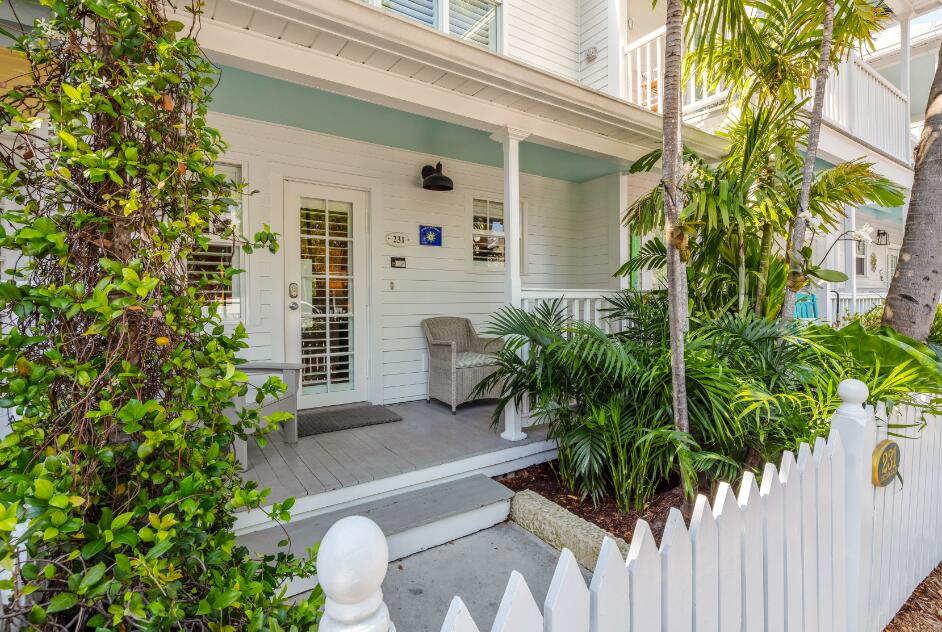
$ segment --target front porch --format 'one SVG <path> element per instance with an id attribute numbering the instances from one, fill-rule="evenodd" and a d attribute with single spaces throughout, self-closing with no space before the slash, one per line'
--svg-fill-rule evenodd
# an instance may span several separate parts
<path id="1" fill-rule="evenodd" d="M 503 427 L 490 429 L 494 402 L 478 402 L 463 405 L 453 417 L 447 405 L 433 400 L 395 404 L 388 406 L 402 417 L 401 421 L 339 431 L 300 438 L 296 444 L 285 443 L 279 430 L 269 436 L 268 444 L 262 449 L 254 440 L 249 440 L 249 463 L 244 478 L 258 483 L 261 488 L 270 488 L 269 502 L 280 502 L 291 496 L 298 500 L 291 514 L 298 519 L 338 509 L 352 504 L 479 473 L 494 476 L 551 459 L 555 456 L 555 444 L 547 439 L 547 430 L 543 425 L 525 428 L 526 438 L 519 441 L 506 441 L 499 434 Z M 255 510 L 238 514 L 236 532 L 249 534 L 271 524 L 261 511 Z"/>

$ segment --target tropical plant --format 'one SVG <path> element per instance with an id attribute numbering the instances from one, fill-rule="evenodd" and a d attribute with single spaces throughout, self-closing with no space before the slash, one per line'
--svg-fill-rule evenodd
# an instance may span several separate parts
<path id="1" fill-rule="evenodd" d="M 884 328 L 871 333 L 854 324 L 841 330 L 798 322 L 785 323 L 747 313 L 698 314 L 692 319 L 685 357 L 691 431 L 683 434 L 673 428 L 670 355 L 669 304 L 665 292 L 621 292 L 609 298 L 605 312 L 611 334 L 594 325 L 568 319 L 560 301 L 539 304 L 532 313 L 508 306 L 494 315 L 489 333 L 504 337 L 506 346 L 496 354 L 499 369 L 478 386 L 482 392 L 497 388 L 499 395 L 494 424 L 508 403 L 527 404 L 533 416 L 548 423 L 550 436 L 559 442 L 558 472 L 564 485 L 595 502 L 610 493 L 622 510 L 643 505 L 664 485 L 681 483 L 689 493 L 703 476 L 709 480 L 737 478 L 739 472 L 779 458 L 782 452 L 827 435 L 831 418 L 840 402 L 836 392 L 842 379 L 857 378 L 868 384 L 872 399 L 892 405 L 908 404 L 933 413 L 942 405 L 942 357 L 929 348 Z"/>
<path id="2" fill-rule="evenodd" d="M 0 197 L 5 199 L 0 245 L 15 255 L 0 288 L 0 406 L 10 414 L 10 431 L 0 445 L 0 560 L 9 573 L 1 583 L 0 628 L 47 630 L 268 630 L 315 629 L 322 593 L 289 605 L 281 590 L 286 579 L 314 573 L 313 563 L 284 553 L 255 557 L 234 541 L 234 511 L 265 504 L 265 492 L 240 480 L 230 446 L 233 440 L 278 424 L 280 415 L 262 425 L 256 406 L 232 410 L 232 399 L 247 393 L 246 376 L 237 368 L 246 333 L 241 326 L 227 334 L 205 287 L 226 287 L 238 271 L 226 266 L 196 286 L 188 281 L 186 258 L 207 246 L 209 228 L 231 238 L 235 247 L 276 249 L 275 236 L 267 228 L 246 240 L 226 220 L 243 187 L 215 171 L 214 163 L 227 146 L 206 121 L 207 105 L 218 74 L 182 23 L 165 18 L 166 5 L 158 0 L 43 0 L 49 15 L 20 37 L 4 32 L 29 64 L 28 75 L 0 96 L 0 117 L 6 139 L 0 147 Z M 258 388 L 256 402 L 285 388 L 276 379 Z M 272 507 L 272 518 L 286 520 L 291 500 Z"/>
<path id="3" fill-rule="evenodd" d="M 761 236 L 756 305 L 759 313 L 769 313 L 770 306 L 781 302 L 767 300 L 768 275 L 776 233 L 784 236 L 786 261 L 790 269 L 782 302 L 788 297 L 788 306 L 774 312 L 789 320 L 794 310 L 794 291 L 804 286 L 819 271 L 811 263 L 805 237 L 808 224 L 822 220 L 813 203 L 815 183 L 819 180 L 815 157 L 826 79 L 831 67 L 843 62 L 854 47 L 869 42 L 891 13 L 884 3 L 865 0 L 814 1 L 688 0 L 688 75 L 714 89 L 721 83 L 729 90 L 729 100 L 742 114 L 739 122 L 749 124 L 750 112 L 755 120 L 762 120 L 769 111 L 792 108 L 787 125 L 779 125 L 788 155 L 759 151 L 767 159 L 758 166 L 768 174 L 781 174 L 782 190 L 795 195 L 772 198 L 769 212 L 753 227 Z M 813 92 L 810 117 L 805 113 L 803 96 Z M 754 137 L 735 131 L 731 133 L 748 145 Z M 739 149 L 734 141 L 732 154 Z"/>
<path id="4" fill-rule="evenodd" d="M 804 263 L 810 258 L 805 252 L 805 235 L 811 215 L 809 209 L 809 200 L 814 176 L 820 132 L 823 119 L 826 85 L 830 69 L 832 42 L 834 27 L 835 0 L 824 0 L 823 30 L 815 77 L 812 105 L 804 156 L 801 186 L 799 190 L 797 214 L 791 219 L 786 257 L 789 268 L 783 304 L 779 317 L 784 322 L 793 321 L 796 295 L 808 282 Z"/>

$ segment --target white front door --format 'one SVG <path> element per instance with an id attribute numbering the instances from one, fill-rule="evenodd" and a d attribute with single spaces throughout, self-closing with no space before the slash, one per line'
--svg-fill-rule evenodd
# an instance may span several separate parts
<path id="1" fill-rule="evenodd" d="M 283 242 L 286 270 L 286 360 L 303 364 L 298 408 L 307 408 L 367 400 L 368 384 L 367 316 L 368 272 L 367 194 L 361 191 L 285 181 Z"/>

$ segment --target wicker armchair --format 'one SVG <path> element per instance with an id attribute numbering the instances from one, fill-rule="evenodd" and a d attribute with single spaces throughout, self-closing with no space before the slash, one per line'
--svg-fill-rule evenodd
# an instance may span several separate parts
<path id="1" fill-rule="evenodd" d="M 428 401 L 433 398 L 450 405 L 454 415 L 458 405 L 470 401 L 472 392 L 478 383 L 497 369 L 492 354 L 503 347 L 503 340 L 478 337 L 469 319 L 457 317 L 437 317 L 421 321 L 429 345 L 429 376 Z M 495 388 L 480 395 L 481 399 L 497 398 L 500 391 Z"/>

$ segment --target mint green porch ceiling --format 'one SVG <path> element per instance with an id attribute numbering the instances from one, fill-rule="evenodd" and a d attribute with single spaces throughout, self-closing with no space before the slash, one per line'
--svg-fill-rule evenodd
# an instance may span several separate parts
<path id="1" fill-rule="evenodd" d="M 223 67 L 221 80 L 213 95 L 212 111 L 428 154 L 430 161 L 449 158 L 500 168 L 502 164 L 502 152 L 499 144 L 491 140 L 488 133 L 360 100 L 229 67 Z M 621 171 L 623 167 L 613 162 L 532 143 L 521 143 L 520 162 L 521 172 L 575 182 L 582 182 Z"/>

